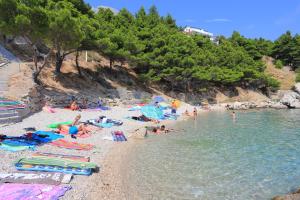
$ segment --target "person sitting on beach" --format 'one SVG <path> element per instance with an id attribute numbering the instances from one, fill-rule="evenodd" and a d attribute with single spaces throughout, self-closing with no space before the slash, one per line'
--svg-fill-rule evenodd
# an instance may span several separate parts
<path id="1" fill-rule="evenodd" d="M 72 111 L 79 110 L 79 107 L 76 101 L 77 100 L 73 100 L 70 105 L 70 108 Z"/>
<path id="2" fill-rule="evenodd" d="M 80 136 L 88 133 L 88 131 L 85 124 L 79 124 L 79 121 L 81 117 L 81 115 L 77 115 L 74 120 L 72 124 L 70 125 L 59 125 L 58 128 L 58 132 L 66 132 L 70 134 L 72 138 L 75 138 L 76 140 L 76 136 L 74 135 L 78 135 Z"/>

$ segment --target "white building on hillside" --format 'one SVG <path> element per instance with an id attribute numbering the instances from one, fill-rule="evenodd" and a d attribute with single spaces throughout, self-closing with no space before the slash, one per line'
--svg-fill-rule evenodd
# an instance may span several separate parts
<path id="1" fill-rule="evenodd" d="M 188 34 L 198 34 L 210 37 L 211 38 L 213 37 L 213 33 L 211 33 L 207 31 L 206 31 L 203 29 L 195 28 L 187 26 L 184 30 L 185 33 Z"/>
<path id="2" fill-rule="evenodd" d="M 183 32 L 186 34 L 190 34 L 189 35 L 193 34 L 197 34 L 209 37 L 211 41 L 218 45 L 219 43 L 217 39 L 218 38 L 214 36 L 213 33 L 211 33 L 207 31 L 206 31 L 203 29 L 195 28 L 187 26 L 184 30 Z"/>

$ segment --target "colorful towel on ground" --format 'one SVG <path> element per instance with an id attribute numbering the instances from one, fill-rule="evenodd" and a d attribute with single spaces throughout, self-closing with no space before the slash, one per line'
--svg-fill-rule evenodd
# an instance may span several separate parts
<path id="1" fill-rule="evenodd" d="M 91 174 L 93 169 L 87 168 L 88 169 L 80 168 L 65 167 L 48 165 L 42 165 L 28 164 L 16 163 L 15 166 L 17 170 L 25 171 L 29 171 L 48 172 L 57 172 L 67 174 L 81 175 L 85 175 L 87 176 Z"/>
<path id="2" fill-rule="evenodd" d="M 25 164 L 44 165 L 51 166 L 70 167 L 75 168 L 90 169 L 94 169 L 98 166 L 94 163 L 90 162 L 84 162 L 67 159 L 57 158 L 38 157 L 31 157 L 29 158 L 22 158 L 17 161 L 16 164 L 18 163 Z"/>
<path id="3" fill-rule="evenodd" d="M 164 116 L 163 111 L 155 106 L 153 106 L 147 105 L 149 106 L 145 106 L 141 108 L 141 111 L 143 115 L 151 119 L 154 119 L 159 120 L 164 119 Z"/>
<path id="4" fill-rule="evenodd" d="M 12 173 L 0 173 L 0 183 L 13 183 L 32 184 L 42 184 L 57 185 L 61 185 L 59 184 L 64 183 L 66 184 L 70 182 L 72 177 L 72 175 L 66 175 L 62 173 L 43 172 L 39 173 L 35 172 L 14 172 Z M 0 196 L 1 198 L 1 193 Z"/>
<path id="5" fill-rule="evenodd" d="M 113 119 L 108 119 L 107 118 L 106 123 L 102 123 L 101 120 L 93 119 L 89 120 L 87 120 L 87 123 L 91 124 L 98 127 L 105 128 L 110 128 L 114 126 L 120 126 L 124 123 L 122 121 Z"/>
<path id="6" fill-rule="evenodd" d="M 35 148 L 31 146 L 13 146 L 7 145 L 2 143 L 1 145 L 0 143 L 0 149 L 2 149 L 8 151 L 14 152 L 28 150 L 35 150 Z"/>
<path id="7" fill-rule="evenodd" d="M 62 138 L 63 138 L 65 137 L 54 132 L 46 131 L 38 131 L 33 134 L 40 135 L 46 135 L 48 139 L 52 140 L 50 141 L 56 140 Z"/>
<path id="8" fill-rule="evenodd" d="M 3 200 L 57 200 L 64 195 L 67 191 L 71 189 L 71 187 L 69 186 L 53 186 L 41 184 L 4 184 L 0 185 L 0 199 Z"/>
<path id="9" fill-rule="evenodd" d="M 70 142 L 63 139 L 59 139 L 59 140 L 54 141 L 48 144 L 62 148 L 70 149 L 81 150 L 89 150 L 93 149 L 94 146 L 90 144 L 82 144 L 74 142 Z"/>
<path id="10" fill-rule="evenodd" d="M 25 106 L 17 106 L 14 105 L 10 106 L 0 106 L 0 111 L 13 110 L 21 109 L 25 109 Z"/>
<path id="11" fill-rule="evenodd" d="M 113 141 L 119 142 L 123 142 L 127 141 L 127 139 L 122 131 L 115 131 L 111 133 L 112 135 Z"/>
<path id="12" fill-rule="evenodd" d="M 57 158 L 68 159 L 78 161 L 85 162 L 89 162 L 90 160 L 90 158 L 88 157 L 72 155 L 57 154 L 47 153 L 37 152 L 31 155 L 34 157 L 42 157 Z"/>

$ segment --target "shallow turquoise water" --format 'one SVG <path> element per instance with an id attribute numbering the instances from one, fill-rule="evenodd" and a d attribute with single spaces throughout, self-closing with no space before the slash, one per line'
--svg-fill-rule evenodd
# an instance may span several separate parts
<path id="1" fill-rule="evenodd" d="M 236 199 L 240 200 L 255 199 L 270 199 L 276 195 L 288 193 L 300 187 L 300 110 L 272 110 L 268 111 L 258 111 L 238 112 L 235 123 L 228 112 L 200 114 L 198 121 L 179 122 L 178 127 L 187 130 L 165 135 L 152 135 L 144 142 L 138 143 L 132 156 L 128 176 L 131 183 L 128 187 L 128 194 L 138 193 L 139 198 L 146 199 L 198 199 L 211 200 Z"/>

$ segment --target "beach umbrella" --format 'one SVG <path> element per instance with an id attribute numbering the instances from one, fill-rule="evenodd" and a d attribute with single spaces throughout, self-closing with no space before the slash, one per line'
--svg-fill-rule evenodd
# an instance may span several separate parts
<path id="1" fill-rule="evenodd" d="M 166 100 L 161 96 L 155 96 L 154 98 L 153 96 L 153 101 L 156 102 L 163 102 Z"/>
<path id="2" fill-rule="evenodd" d="M 143 115 L 149 118 L 159 120 L 159 119 L 163 119 L 164 117 L 163 111 L 160 109 L 154 106 L 145 106 L 141 108 L 141 111 Z"/>

